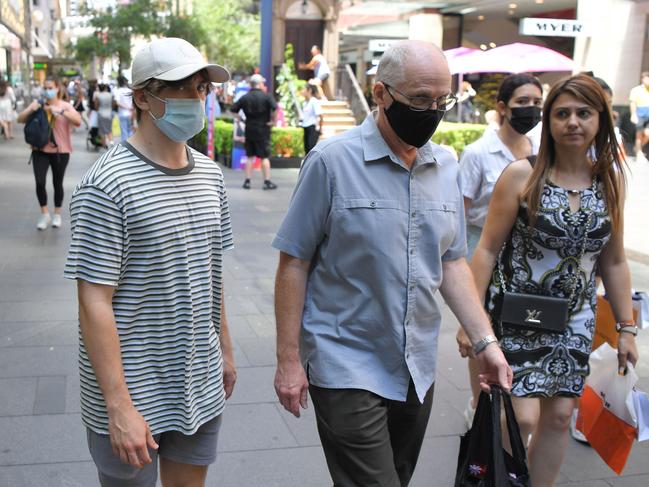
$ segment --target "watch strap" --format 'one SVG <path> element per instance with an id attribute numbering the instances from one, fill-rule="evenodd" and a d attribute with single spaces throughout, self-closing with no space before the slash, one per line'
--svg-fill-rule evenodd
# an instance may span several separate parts
<path id="1" fill-rule="evenodd" d="M 477 342 L 473 345 L 473 349 L 474 355 L 477 355 L 485 349 L 486 347 L 492 343 L 496 343 L 498 342 L 497 338 L 493 335 L 489 334 Z"/>

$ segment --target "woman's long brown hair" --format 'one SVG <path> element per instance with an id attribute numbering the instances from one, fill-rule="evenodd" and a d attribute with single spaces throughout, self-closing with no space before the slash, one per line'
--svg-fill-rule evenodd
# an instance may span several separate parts
<path id="1" fill-rule="evenodd" d="M 527 205 L 528 220 L 533 227 L 540 202 L 540 198 L 551 168 L 555 162 L 556 154 L 555 142 L 550 131 L 552 106 L 561 94 L 567 94 L 587 104 L 599 113 L 599 129 L 593 141 L 596 158 L 592 170 L 593 176 L 597 176 L 602 184 L 607 207 L 614 229 L 620 222 L 623 205 L 621 193 L 626 181 L 623 162 L 617 142 L 612 115 L 605 93 L 598 83 L 588 75 L 578 74 L 555 84 L 550 91 L 543 107 L 542 132 L 538 156 L 532 172 L 522 193 L 522 199 Z"/>

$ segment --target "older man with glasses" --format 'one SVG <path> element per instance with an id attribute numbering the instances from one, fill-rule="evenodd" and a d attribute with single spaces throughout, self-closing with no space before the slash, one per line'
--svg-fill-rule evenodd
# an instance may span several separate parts
<path id="1" fill-rule="evenodd" d="M 483 388 L 494 382 L 507 389 L 511 386 L 511 372 L 494 336 L 465 260 L 466 244 L 462 194 L 458 182 L 458 165 L 450 153 L 429 141 L 444 115 L 457 101 L 451 93 L 451 77 L 443 53 L 434 45 L 419 41 L 406 41 L 388 48 L 380 62 L 373 92 L 378 108 L 361 126 L 318 144 L 306 158 L 287 214 L 272 244 L 281 251 L 276 280 L 277 364 L 275 388 L 282 405 L 296 416 L 307 406 L 307 390 L 314 403 L 318 429 L 333 482 L 337 486 L 406 486 L 413 474 L 432 406 L 441 312 L 435 298 L 438 290 L 464 327 L 473 344 L 482 373 Z"/>

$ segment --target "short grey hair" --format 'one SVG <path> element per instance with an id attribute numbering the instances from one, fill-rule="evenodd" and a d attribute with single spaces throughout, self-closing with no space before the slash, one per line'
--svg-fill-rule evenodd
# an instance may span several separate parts
<path id="1" fill-rule="evenodd" d="M 258 74 L 255 74 L 250 77 L 249 82 L 251 87 L 258 87 L 262 85 L 265 81 L 265 79 L 262 75 Z"/>
<path id="2" fill-rule="evenodd" d="M 405 43 L 398 43 L 391 46 L 383 53 L 378 66 L 376 76 L 376 81 L 380 81 L 391 86 L 400 85 L 405 81 L 405 66 L 412 52 L 410 47 Z"/>

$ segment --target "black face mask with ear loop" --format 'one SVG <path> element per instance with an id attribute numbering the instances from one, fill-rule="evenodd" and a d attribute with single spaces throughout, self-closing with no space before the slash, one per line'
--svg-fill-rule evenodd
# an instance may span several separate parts
<path id="1" fill-rule="evenodd" d="M 523 107 L 514 107 L 510 109 L 512 114 L 508 121 L 514 130 L 520 134 L 526 134 L 536 126 L 542 120 L 541 108 L 537 106 L 527 106 Z"/>
<path id="2" fill-rule="evenodd" d="M 409 145 L 419 148 L 423 146 L 430 140 L 446 112 L 437 110 L 413 111 L 405 104 L 398 101 L 393 98 L 390 107 L 384 110 L 389 123 L 392 128 L 399 138 Z"/>

